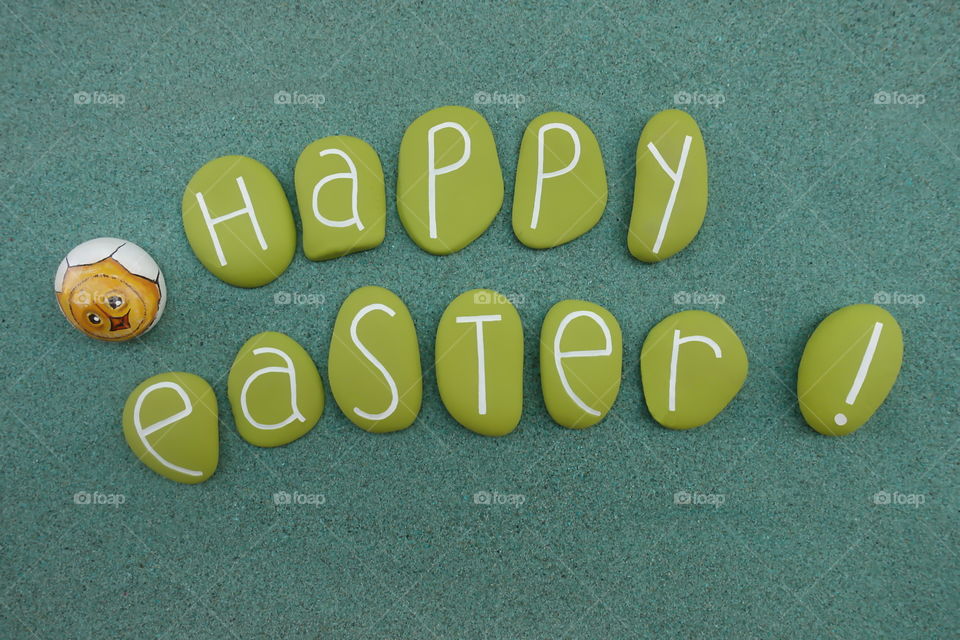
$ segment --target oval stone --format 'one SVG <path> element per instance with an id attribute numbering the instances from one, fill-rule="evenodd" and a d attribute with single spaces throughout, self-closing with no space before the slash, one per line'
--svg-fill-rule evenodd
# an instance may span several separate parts
<path id="1" fill-rule="evenodd" d="M 357 426 L 369 432 L 382 433 L 400 430 L 410 426 L 419 414 L 422 400 L 422 384 L 420 354 L 415 327 L 408 309 L 398 296 L 383 287 L 367 286 L 354 291 L 345 299 L 338 312 L 329 348 L 328 371 L 333 397 L 345 416 Z"/>
<path id="2" fill-rule="evenodd" d="M 264 165 L 246 156 L 223 156 L 207 163 L 196 172 L 186 187 L 182 202 L 182 219 L 187 238 L 194 253 L 205 267 L 224 282 L 240 287 L 258 287 L 271 282 L 284 272 L 292 260 L 296 246 L 296 230 L 288 200 L 278 180 Z"/>
<path id="3" fill-rule="evenodd" d="M 599 145 L 595 136 L 587 125 L 572 115 L 560 112 L 548 112 L 534 119 L 526 129 L 521 144 L 517 168 L 512 217 L 513 229 L 518 239 L 526 246 L 539 249 L 555 247 L 579 237 L 594 227 L 600 219 L 607 203 L 607 181 Z"/>
<path id="4" fill-rule="evenodd" d="M 203 379 L 193 374 L 182 372 L 168 372 L 148 378 L 135 388 L 126 401 L 122 421 L 125 440 L 138 459 L 156 473 L 180 483 L 193 484 L 203 482 L 213 474 L 217 468 L 219 451 L 217 398 L 211 386 Z"/>
<path id="5" fill-rule="evenodd" d="M 273 447 L 287 444 L 306 434 L 318 423 L 324 408 L 324 391 L 321 377 L 313 360 L 300 344 L 285 334 L 267 331 L 253 336 L 239 350 L 231 367 L 228 378 L 228 394 L 235 423 L 239 434 L 248 442 L 259 447 Z"/>
<path id="6" fill-rule="evenodd" d="M 656 262 L 672 256 L 688 245 L 697 234 L 703 222 L 707 206 L 707 163 L 705 149 L 701 133 L 694 119 L 683 111 L 671 109 L 656 114 L 643 129 L 638 145 L 634 199 L 628 234 L 628 248 L 633 256 L 645 262 Z"/>
<path id="7" fill-rule="evenodd" d="M 373 248 L 381 244 L 385 236 L 386 203 L 383 171 L 379 157 L 374 149 L 363 140 L 349 136 L 330 136 L 315 141 L 306 147 L 300 155 L 295 168 L 295 182 L 300 219 L 302 224 L 304 253 L 311 260 L 326 260 Z"/>
<path id="8" fill-rule="evenodd" d="M 523 396 L 523 332 L 519 314 L 506 296 L 487 289 L 475 289 L 464 293 L 453 300 L 443 313 L 437 329 L 435 355 L 436 373 L 441 400 L 452 417 L 465 427 L 481 435 L 498 436 L 508 434 L 516 428 L 521 417 Z"/>
<path id="9" fill-rule="evenodd" d="M 857 304 L 842 308 L 832 313 L 819 324 L 807 342 L 799 365 L 797 385 L 797 393 L 801 411 L 808 425 L 822 434 L 835 436 L 849 434 L 867 422 L 884 401 L 897 379 L 902 362 L 903 340 L 901 328 L 892 315 L 881 307 L 870 304 Z"/>
<path id="10" fill-rule="evenodd" d="M 565 300 L 555 304 L 548 312 L 541 327 L 540 346 L 540 365 L 542 390 L 548 414 L 561 426 L 578 429 L 592 426 L 604 418 L 614 403 L 620 388 L 622 369 L 622 336 L 619 324 L 611 313 L 597 304 L 579 300 Z"/>
<path id="11" fill-rule="evenodd" d="M 417 118 L 407 129 L 403 136 L 398 157 L 397 206 L 400 219 L 410 237 L 423 250 L 436 255 L 445 255 L 459 251 L 481 235 L 490 225 L 502 206 L 504 191 L 503 178 L 492 131 L 483 116 L 469 108 L 457 106 L 445 106 L 430 111 Z"/>
<path id="12" fill-rule="evenodd" d="M 736 395 L 745 381 L 748 371 L 747 355 L 739 338 L 731 327 L 718 316 L 702 310 L 688 310 L 668 316 L 650 330 L 642 346 L 640 361 L 641 376 L 645 401 L 652 416 L 660 425 L 675 429 L 689 429 L 707 423 L 722 411 Z"/>

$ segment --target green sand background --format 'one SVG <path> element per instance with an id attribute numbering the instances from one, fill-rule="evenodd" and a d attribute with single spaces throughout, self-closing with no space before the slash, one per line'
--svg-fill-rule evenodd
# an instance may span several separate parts
<path id="1" fill-rule="evenodd" d="M 952 2 L 779 4 L 736 10 L 726 3 L 439 4 L 402 2 L 377 5 L 248 4 L 4 3 L 2 46 L 3 115 L 2 396 L 0 638 L 297 638 L 956 637 L 958 625 L 958 148 L 958 6 Z M 284 331 L 306 347 L 326 374 L 327 345 L 338 305 L 356 286 L 385 285 L 407 301 L 418 328 L 424 362 L 433 361 L 432 336 L 445 305 L 463 290 L 483 285 L 517 296 L 526 334 L 526 405 L 519 430 L 502 440 L 479 437 L 456 425 L 441 405 L 432 371 L 427 369 L 423 412 L 412 429 L 383 437 L 352 427 L 330 400 L 319 427 L 280 450 L 257 450 L 237 437 L 224 393 L 228 368 L 241 343 L 262 329 Z M 299 255 L 280 280 L 259 290 L 237 290 L 213 278 L 192 255 L 179 224 L 181 192 L 195 169 L 220 154 L 248 154 L 272 168 L 293 200 L 292 168 L 304 145 L 337 132 L 363 137 L 381 153 L 390 193 L 387 239 L 377 250 L 320 265 Z M 396 156 L 403 128 L 424 111 L 446 103 L 478 107 L 494 130 L 507 184 L 507 204 L 487 233 L 456 256 L 434 257 L 419 250 L 405 234 L 394 211 Z M 872 300 L 877 292 L 923 295 L 923 304 L 889 304 L 906 333 L 906 361 L 894 391 L 869 424 L 851 437 L 830 440 L 804 426 L 792 391 L 802 346 L 818 322 L 837 307 Z M 653 424 L 643 404 L 637 362 L 643 336 L 661 318 L 678 310 L 677 292 L 722 293 L 719 313 L 737 330 L 750 356 L 751 373 L 739 397 L 711 425 L 686 433 Z M 598 135 L 610 178 L 610 203 L 598 227 L 574 243 L 544 253 L 526 249 L 511 234 L 509 207 L 520 137 L 532 117 L 554 108 L 579 115 Z M 703 129 L 711 169 L 709 213 L 695 243 L 662 265 L 640 264 L 625 249 L 635 147 L 642 125 L 681 92 L 723 95 L 722 105 L 687 105 Z M 54 305 L 51 283 L 58 262 L 73 245 L 99 235 L 135 240 L 153 254 L 166 273 L 171 304 L 152 334 L 129 344 L 97 344 L 70 328 Z M 552 425 L 539 392 L 536 353 L 540 321 L 552 303 L 584 297 L 612 309 L 624 328 L 625 373 L 620 397 L 607 421 L 583 433 Z M 180 486 L 157 476 L 135 460 L 120 434 L 124 398 L 143 378 L 168 370 L 192 371 L 213 383 L 221 400 L 221 458 L 218 473 L 201 486 Z M 478 490 L 526 496 L 521 507 L 474 505 Z M 724 495 L 723 507 L 674 505 L 677 491 Z M 324 95 L 321 108 L 273 104 L 278 91 Z M 324 494 L 321 507 L 273 504 L 278 491 Z M 76 505 L 73 495 L 82 492 L 124 495 L 120 507 Z M 79 91 L 123 94 L 123 106 L 73 103 Z M 874 104 L 877 91 L 924 95 L 921 106 Z M 873 504 L 878 491 L 923 495 L 922 506 Z M 523 95 L 523 105 L 474 105 L 476 92 Z M 322 295 L 321 305 L 275 305 L 280 292 Z"/>

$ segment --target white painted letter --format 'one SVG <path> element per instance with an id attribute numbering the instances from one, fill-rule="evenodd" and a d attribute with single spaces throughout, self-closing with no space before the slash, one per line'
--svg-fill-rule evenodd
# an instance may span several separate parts
<path id="1" fill-rule="evenodd" d="M 361 231 L 365 228 L 360 219 L 358 208 L 358 179 L 356 167 L 349 155 L 340 149 L 330 148 L 319 152 L 319 156 L 336 155 L 342 158 L 348 166 L 349 171 L 331 174 L 326 176 L 317 182 L 313 190 L 312 199 L 313 212 L 316 218 L 325 225 L 332 227 L 346 227 L 354 225 Z M 336 221 L 328 219 L 320 213 L 317 199 L 321 188 L 329 182 L 338 179 L 352 179 L 352 217 L 345 220 Z"/>
<path id="2" fill-rule="evenodd" d="M 215 225 L 233 218 L 244 215 L 249 216 L 260 245 L 261 249 L 267 250 L 267 244 L 263 236 L 244 181 L 242 176 L 237 176 L 236 182 L 244 201 L 244 207 L 240 209 L 224 215 L 212 218 L 207 207 L 202 193 L 198 191 L 195 195 L 213 242 L 221 266 L 226 266 L 227 262 L 224 256 Z"/>
<path id="3" fill-rule="evenodd" d="M 689 342 L 700 342 L 706 344 L 711 347 L 716 358 L 721 358 L 722 354 L 720 346 L 714 341 L 707 337 L 694 335 L 682 338 L 680 336 L 680 331 L 678 328 L 674 333 L 670 370 L 668 400 L 668 411 L 676 411 L 676 384 L 679 347 L 683 344 Z"/>
<path id="4" fill-rule="evenodd" d="M 138 397 L 134 406 L 133 417 L 134 428 L 141 442 L 154 458 L 167 468 L 190 476 L 203 476 L 202 472 L 181 467 L 166 460 L 155 450 L 147 440 L 147 436 L 157 431 L 181 420 L 192 413 L 192 404 L 184 389 L 179 384 L 172 382 L 158 382 L 147 387 Z M 142 426 L 140 415 L 143 403 L 147 396 L 156 390 L 165 388 L 174 390 L 184 402 L 184 408 L 180 411 L 171 416 L 146 427 Z"/>
<path id="5" fill-rule="evenodd" d="M 476 327 L 476 339 L 478 362 L 478 411 L 479 415 L 486 415 L 487 411 L 485 373 L 485 356 L 483 326 L 483 322 L 494 322 L 503 320 L 500 314 L 494 315 L 466 316 L 456 316 L 456 322 L 465 324 L 474 323 Z"/>
<path id="6" fill-rule="evenodd" d="M 554 362 L 562 385 L 567 394 L 575 403 L 579 407 L 590 415 L 599 416 L 600 412 L 593 409 L 585 404 L 575 393 L 570 386 L 563 368 L 562 359 L 567 358 L 608 356 L 612 354 L 612 339 L 610 331 L 604 320 L 594 312 L 586 310 L 582 310 L 569 313 L 560 321 L 554 341 Z M 583 350 L 562 352 L 560 347 L 563 334 L 568 324 L 577 317 L 587 317 L 593 320 L 602 330 L 605 338 L 605 348 L 598 350 Z"/>
<path id="7" fill-rule="evenodd" d="M 265 367 L 255 372 L 246 379 L 241 391 L 241 407 L 244 417 L 256 428 L 263 430 L 271 430 L 283 428 L 295 420 L 299 422 L 305 422 L 306 418 L 299 412 L 297 405 L 296 372 L 292 361 L 286 353 L 278 349 L 267 347 L 253 349 L 253 355 L 259 355 L 267 353 L 279 356 L 284 362 L 286 366 L 279 366 Z M 251 415 L 248 408 L 246 396 L 249 388 L 255 379 L 266 373 L 286 373 L 289 379 L 291 402 L 291 415 L 281 422 L 274 424 L 263 424 L 256 421 Z"/>
<path id="8" fill-rule="evenodd" d="M 672 212 L 683 174 L 692 138 L 690 135 L 685 137 L 677 170 L 673 171 L 667 164 L 653 143 L 649 142 L 647 146 L 661 167 L 673 181 L 673 186 L 664 213 L 655 243 L 652 250 L 656 254 L 660 250 Z"/>
<path id="9" fill-rule="evenodd" d="M 540 127 L 538 134 L 538 161 L 534 201 L 530 228 L 535 229 L 538 223 L 540 210 L 543 180 L 560 176 L 570 172 L 575 168 L 579 161 L 581 150 L 581 144 L 577 132 L 567 124 L 559 123 L 549 123 Z M 564 168 L 554 171 L 544 172 L 544 142 L 545 132 L 554 129 L 565 131 L 572 139 L 574 146 L 574 152 L 572 160 Z"/>
<path id="10" fill-rule="evenodd" d="M 436 206 L 436 177 L 459 169 L 467 162 L 471 154 L 471 138 L 463 126 L 456 122 L 445 122 L 434 126 L 429 129 L 427 138 L 428 154 L 428 205 L 429 227 L 429 236 L 432 240 L 437 238 Z M 461 135 L 464 141 L 464 152 L 460 159 L 453 163 L 442 167 L 435 167 L 436 157 L 435 136 L 438 131 L 450 128 L 457 130 Z"/>
<path id="11" fill-rule="evenodd" d="M 358 312 L 351 322 L 350 333 L 353 343 L 384 377 L 389 387 L 391 394 L 391 401 L 387 409 L 382 412 L 374 414 L 368 413 L 356 407 L 352 408 L 356 414 L 363 418 L 376 421 L 386 419 L 397 409 L 399 398 L 397 386 L 393 378 L 383 365 L 360 341 L 357 335 L 357 328 L 360 320 L 368 313 L 375 310 L 385 312 L 391 317 L 395 316 L 395 311 L 386 305 L 377 303 L 365 306 Z"/>

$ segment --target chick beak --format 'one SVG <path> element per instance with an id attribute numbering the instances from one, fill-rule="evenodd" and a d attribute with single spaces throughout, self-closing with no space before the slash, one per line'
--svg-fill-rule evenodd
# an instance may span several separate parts
<path id="1" fill-rule="evenodd" d="M 126 329 L 130 328 L 130 325 L 128 317 L 129 315 L 129 311 L 120 317 L 109 316 L 110 326 L 110 331 L 114 331 Z"/>

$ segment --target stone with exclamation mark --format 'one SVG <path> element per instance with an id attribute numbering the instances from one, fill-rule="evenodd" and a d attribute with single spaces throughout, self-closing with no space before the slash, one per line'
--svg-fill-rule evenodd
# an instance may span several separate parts
<path id="1" fill-rule="evenodd" d="M 903 339 L 900 326 L 888 311 L 874 304 L 856 304 L 839 309 L 822 321 L 808 340 L 799 365 L 797 391 L 801 411 L 807 423 L 815 430 L 825 435 L 847 435 L 865 424 L 885 400 L 896 380 L 902 363 Z"/>

